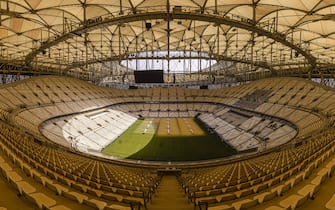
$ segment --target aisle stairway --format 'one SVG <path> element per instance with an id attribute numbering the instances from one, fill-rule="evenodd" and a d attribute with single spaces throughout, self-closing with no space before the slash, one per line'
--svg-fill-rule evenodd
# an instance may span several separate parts
<path id="1" fill-rule="evenodd" d="M 176 176 L 172 175 L 166 175 L 164 176 L 163 176 L 157 191 L 152 199 L 152 203 L 148 206 L 148 210 L 193 210 L 193 206 L 190 202 L 189 204 L 188 201 L 181 189 L 179 184 L 176 178 Z"/>

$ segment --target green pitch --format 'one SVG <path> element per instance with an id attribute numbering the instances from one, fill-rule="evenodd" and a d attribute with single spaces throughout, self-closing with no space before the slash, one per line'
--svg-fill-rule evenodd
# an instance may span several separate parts
<path id="1" fill-rule="evenodd" d="M 162 128 L 158 129 L 160 123 L 159 120 L 138 120 L 126 131 L 103 150 L 102 153 L 116 157 L 140 160 L 171 161 L 187 161 L 202 160 L 225 157 L 226 157 L 236 153 L 231 147 L 220 140 L 219 137 L 214 134 L 210 134 L 203 130 L 205 135 L 190 136 L 186 135 L 177 136 L 173 135 L 171 136 L 157 132 L 158 130 L 162 130 Z M 202 127 L 201 123 L 198 127 Z"/>

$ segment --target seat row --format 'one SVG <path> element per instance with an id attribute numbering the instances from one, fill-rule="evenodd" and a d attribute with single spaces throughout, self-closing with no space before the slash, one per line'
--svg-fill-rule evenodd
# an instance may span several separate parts
<path id="1" fill-rule="evenodd" d="M 8 149 L 7 152 L 13 161 L 19 163 L 23 171 L 30 176 L 34 177 L 40 181 L 43 185 L 47 185 L 47 180 L 51 180 L 59 186 L 58 193 L 65 189 L 65 191 L 76 191 L 73 196 L 78 199 L 87 193 L 92 195 L 97 200 L 101 199 L 123 204 L 141 206 L 145 206 L 150 199 L 156 188 L 160 177 L 151 175 L 150 172 L 140 169 L 130 169 L 89 159 L 72 154 L 66 154 L 66 152 L 34 143 L 32 140 L 11 132 L 11 128 L 2 129 L 2 133 L 1 139 Z M 34 176 L 36 172 L 43 175 Z M 37 154 L 34 154 L 34 151 L 41 151 Z M 11 139 L 15 136 L 17 140 Z M 7 133 L 7 135 L 2 134 Z"/>
<path id="2" fill-rule="evenodd" d="M 179 180 L 186 193 L 195 206 L 202 204 L 212 204 L 235 200 L 247 196 L 254 195 L 265 190 L 270 191 L 291 179 L 290 183 L 294 182 L 299 182 L 306 177 L 327 158 L 333 154 L 334 150 L 334 134 L 330 133 L 320 139 L 318 137 L 297 148 L 293 148 L 259 157 L 251 160 L 242 161 L 215 168 L 194 170 L 190 174 L 181 176 Z"/>

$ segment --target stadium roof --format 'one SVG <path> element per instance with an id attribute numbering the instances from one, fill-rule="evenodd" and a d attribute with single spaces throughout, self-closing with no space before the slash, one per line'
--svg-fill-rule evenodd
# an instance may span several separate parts
<path id="1" fill-rule="evenodd" d="M 335 0 L 329 0 L 176 0 L 68 0 L 0 0 L 0 44 L 2 65 L 6 64 L 8 68 L 20 67 L 34 71 L 48 71 L 54 73 L 96 71 L 102 70 L 105 61 L 114 60 L 118 61 L 130 57 L 132 52 L 164 50 L 172 50 L 205 52 L 215 59 L 233 61 L 237 63 L 245 63 L 253 68 L 247 68 L 251 71 L 259 69 L 267 69 L 273 72 L 290 69 L 306 70 L 324 67 L 333 67 L 335 55 Z"/>

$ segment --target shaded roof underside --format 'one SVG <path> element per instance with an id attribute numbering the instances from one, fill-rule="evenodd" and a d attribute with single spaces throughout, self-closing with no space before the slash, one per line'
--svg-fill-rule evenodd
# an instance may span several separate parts
<path id="1" fill-rule="evenodd" d="M 101 61 L 111 60 L 118 60 L 126 57 L 133 52 L 152 50 L 173 50 L 205 52 L 219 59 L 232 58 L 256 65 L 262 63 L 264 67 L 274 70 L 312 66 L 323 64 L 330 65 L 334 63 L 335 53 L 335 0 L 296 0 L 292 1 L 282 0 L 177 0 L 158 1 L 153 0 L 0 0 L 0 38 L 1 60 L 21 62 L 37 68 L 43 67 L 75 71 L 83 71 L 88 68 L 88 62 L 93 65 L 95 71 L 101 70 L 104 66 Z M 167 15 L 179 12 L 185 14 L 179 16 Z M 146 28 L 146 23 L 151 23 L 151 28 Z M 73 33 L 80 28 L 80 33 Z"/>

